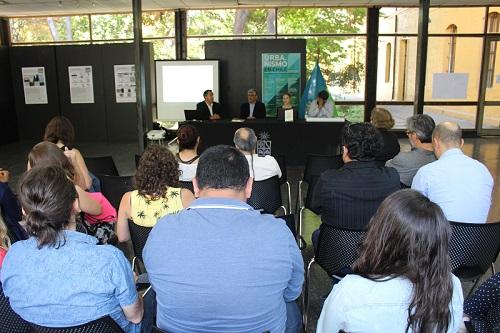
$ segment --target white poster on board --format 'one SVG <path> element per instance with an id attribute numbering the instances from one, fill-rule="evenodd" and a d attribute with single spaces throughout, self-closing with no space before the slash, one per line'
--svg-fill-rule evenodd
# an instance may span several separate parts
<path id="1" fill-rule="evenodd" d="M 116 103 L 127 103 L 136 102 L 136 92 L 135 69 L 135 65 L 114 65 L 115 89 Z"/>
<path id="2" fill-rule="evenodd" d="M 432 99 L 467 99 L 467 94 L 468 80 L 469 74 L 467 73 L 433 73 L 433 80 Z"/>
<path id="3" fill-rule="evenodd" d="M 71 104 L 94 103 L 93 77 L 92 74 L 92 66 L 68 66 L 69 79 L 70 93 Z"/>
<path id="4" fill-rule="evenodd" d="M 44 67 L 22 67 L 22 73 L 24 93 L 25 100 L 25 104 L 48 104 L 45 71 Z"/>

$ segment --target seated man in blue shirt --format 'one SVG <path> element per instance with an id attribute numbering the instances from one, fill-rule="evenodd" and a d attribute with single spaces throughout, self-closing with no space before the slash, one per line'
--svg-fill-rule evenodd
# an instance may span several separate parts
<path id="1" fill-rule="evenodd" d="M 459 125 L 453 122 L 444 122 L 436 126 L 433 135 L 434 152 L 438 160 L 421 167 L 413 179 L 412 188 L 421 192 L 431 200 L 440 206 L 449 221 L 476 223 L 486 223 L 491 203 L 491 198 L 493 186 L 493 179 L 487 168 L 482 163 L 463 154 L 461 149 L 463 145 L 462 131 Z"/>
<path id="2" fill-rule="evenodd" d="M 143 252 L 144 261 L 153 287 L 157 295 L 157 326 L 171 333 L 192 332 L 298 332 L 301 326 L 300 313 L 295 302 L 301 292 L 304 274 L 303 260 L 294 238 L 285 223 L 271 215 L 262 215 L 244 202 L 250 197 L 253 180 L 249 175 L 249 167 L 246 159 L 236 148 L 227 146 L 216 146 L 208 149 L 201 155 L 193 185 L 197 199 L 186 209 L 177 214 L 168 215 L 160 219 L 150 234 Z"/>

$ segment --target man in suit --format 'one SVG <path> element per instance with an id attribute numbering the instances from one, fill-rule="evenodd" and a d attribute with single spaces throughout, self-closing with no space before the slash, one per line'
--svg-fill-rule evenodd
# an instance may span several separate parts
<path id="1" fill-rule="evenodd" d="M 223 109 L 220 103 L 214 102 L 214 96 L 212 90 L 205 90 L 203 94 L 204 101 L 197 103 L 196 109 L 199 114 L 199 120 L 218 120 L 223 118 Z"/>
<path id="2" fill-rule="evenodd" d="M 371 123 L 356 123 L 345 127 L 342 136 L 342 158 L 345 164 L 337 170 L 328 170 L 322 173 L 313 191 L 312 210 L 320 213 L 322 222 L 339 227 L 361 230 L 366 226 L 382 201 L 390 194 L 400 189 L 400 178 L 398 173 L 394 168 L 377 166 L 375 157 L 382 148 L 383 143 L 381 135 Z M 316 248 L 319 236 L 319 229 L 313 233 L 312 241 Z"/>
<path id="3" fill-rule="evenodd" d="M 240 118 L 244 119 L 248 119 L 265 118 L 266 116 L 266 110 L 265 105 L 261 102 L 257 100 L 258 96 L 256 90 L 252 88 L 248 90 L 247 95 L 248 102 L 241 104 L 240 109 Z"/>

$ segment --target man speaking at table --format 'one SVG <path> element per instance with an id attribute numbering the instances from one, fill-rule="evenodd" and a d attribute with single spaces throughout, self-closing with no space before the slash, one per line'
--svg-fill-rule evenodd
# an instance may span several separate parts
<path id="1" fill-rule="evenodd" d="M 196 109 L 199 114 L 199 118 L 197 119 L 204 120 L 218 120 L 223 118 L 223 108 L 220 103 L 214 102 L 214 96 L 212 90 L 205 90 L 203 94 L 204 101 L 197 103 Z"/>
<path id="2" fill-rule="evenodd" d="M 248 90 L 247 95 L 248 102 L 241 104 L 240 109 L 240 119 L 247 119 L 266 118 L 266 110 L 265 105 L 261 102 L 257 100 L 258 96 L 256 90 L 252 88 Z"/>

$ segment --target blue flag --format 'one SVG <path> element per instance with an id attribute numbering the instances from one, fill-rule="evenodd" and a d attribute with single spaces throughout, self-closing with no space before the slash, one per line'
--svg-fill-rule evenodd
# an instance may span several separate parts
<path id="1" fill-rule="evenodd" d="M 313 102 L 315 102 L 319 92 L 324 90 L 328 91 L 325 79 L 324 79 L 319 66 L 319 63 L 317 62 L 307 82 L 301 98 L 298 119 L 305 119 L 306 112 L 309 106 Z M 329 100 L 332 106 L 332 116 L 334 116 L 334 101 L 330 93 Z"/>

